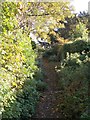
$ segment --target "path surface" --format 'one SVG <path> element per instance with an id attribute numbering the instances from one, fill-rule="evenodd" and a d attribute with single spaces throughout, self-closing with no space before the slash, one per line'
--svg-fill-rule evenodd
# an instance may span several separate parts
<path id="1" fill-rule="evenodd" d="M 56 65 L 60 63 L 54 62 L 50 62 L 46 59 L 42 59 L 42 66 L 41 66 L 45 73 L 45 77 L 44 80 L 47 84 L 48 85 L 48 89 L 44 91 L 41 97 L 40 96 L 40 100 L 37 106 L 36 113 L 34 117 L 35 118 L 61 118 L 61 113 L 59 109 L 59 104 L 57 103 L 61 103 L 58 101 L 62 101 L 62 91 L 59 89 L 58 84 L 58 79 L 57 74 L 55 70 L 55 66 L 58 66 Z"/>

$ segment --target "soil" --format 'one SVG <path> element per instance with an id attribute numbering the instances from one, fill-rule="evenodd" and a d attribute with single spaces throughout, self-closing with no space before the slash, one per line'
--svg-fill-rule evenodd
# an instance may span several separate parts
<path id="1" fill-rule="evenodd" d="M 59 105 L 61 101 L 62 103 L 63 98 L 62 100 L 63 95 L 62 92 L 64 91 L 60 90 L 60 89 L 58 85 L 58 81 L 57 72 L 55 71 L 55 67 L 59 64 L 61 63 L 57 62 L 51 62 L 47 59 L 43 58 L 42 60 L 41 58 L 41 67 L 44 71 L 45 76 L 44 78 L 44 82 L 46 82 L 48 86 L 48 88 L 43 92 L 41 97 L 40 98 L 39 102 L 36 109 L 36 113 L 34 117 L 34 118 L 38 118 L 36 119 L 41 118 L 62 118 L 62 112 L 60 112 Z"/>

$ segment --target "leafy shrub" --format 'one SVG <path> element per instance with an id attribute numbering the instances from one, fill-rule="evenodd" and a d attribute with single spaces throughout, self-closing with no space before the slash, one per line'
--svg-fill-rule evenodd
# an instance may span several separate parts
<path id="1" fill-rule="evenodd" d="M 87 103 L 87 99 L 85 98 L 83 99 L 79 96 L 78 98 L 77 94 L 80 94 L 78 92 L 73 95 L 70 95 L 66 93 L 65 95 L 64 93 L 64 96 L 63 103 L 61 103 L 60 108 L 63 112 L 63 119 L 66 119 L 64 120 L 69 119 L 74 119 L 72 120 L 80 119 L 81 114 L 83 113 L 86 108 L 87 104 L 85 103 Z M 82 93 L 81 96 L 83 95 Z"/>
<path id="2" fill-rule="evenodd" d="M 63 117 L 68 119 L 77 119 L 81 117 L 81 115 L 83 115 L 85 111 L 88 106 L 88 83 L 90 78 L 89 71 L 90 62 L 88 61 L 85 63 L 81 63 L 77 68 L 76 63 L 74 64 L 69 63 L 68 66 L 62 66 L 58 73 L 58 77 L 60 78 L 59 81 L 59 85 L 62 90 L 64 90 L 64 99 L 62 103 L 60 103 L 60 111 L 62 108 L 63 113 Z M 72 58 L 71 61 L 72 63 Z"/>
<path id="3" fill-rule="evenodd" d="M 78 41 L 74 41 L 73 43 L 66 44 L 63 46 L 64 52 L 74 53 L 77 52 L 81 53 L 81 52 L 85 50 L 87 46 L 87 42 L 83 40 L 76 40 Z"/>
<path id="4" fill-rule="evenodd" d="M 36 43 L 33 41 L 31 41 L 32 49 L 36 49 Z"/>
<path id="5" fill-rule="evenodd" d="M 49 60 L 52 61 L 57 61 L 57 56 L 55 55 L 53 55 L 49 57 Z"/>
<path id="6" fill-rule="evenodd" d="M 36 85 L 36 89 L 39 91 L 45 91 L 43 90 L 47 89 L 47 84 L 44 82 L 40 80 L 38 80 Z"/>
<path id="7" fill-rule="evenodd" d="M 48 50 L 47 50 L 43 53 L 43 57 L 48 57 L 52 55 L 54 55 L 53 49 L 52 48 Z"/>
<path id="8" fill-rule="evenodd" d="M 57 55 L 57 59 L 62 62 L 63 61 L 65 60 L 63 59 L 67 59 L 67 53 L 69 58 L 72 56 L 70 55 L 75 53 L 76 55 L 77 53 L 83 56 L 83 61 L 87 54 L 88 56 L 89 54 L 89 50 L 90 52 L 89 47 L 89 46 L 87 42 L 83 40 L 78 40 L 76 41 L 75 41 L 71 43 L 67 43 L 59 47 Z M 85 57 L 84 58 L 84 56 L 85 56 Z"/>
<path id="9" fill-rule="evenodd" d="M 0 36 L 0 112 L 2 115 L 2 119 L 14 119 L 14 118 L 18 120 L 21 118 L 31 117 L 32 114 L 34 114 L 35 105 L 36 105 L 38 98 L 39 95 L 37 91 L 36 90 L 36 80 L 34 80 L 35 73 L 38 69 L 36 65 L 34 64 L 36 63 L 35 60 L 37 56 L 35 52 L 32 49 L 31 41 L 30 39 L 25 32 L 22 31 L 19 27 L 18 22 L 16 18 L 17 10 L 18 3 L 8 2 L 3 2 L 2 5 L 2 17 L 5 19 L 2 19 L 2 32 Z"/>
<path id="10" fill-rule="evenodd" d="M 72 54 L 71 53 L 69 57 L 67 53 L 67 56 L 65 60 L 64 58 L 63 65 L 64 66 L 70 67 L 71 65 L 72 68 L 76 68 L 81 66 L 83 63 L 87 63 L 88 62 L 88 58 L 87 54 L 81 54 L 83 55 L 76 53 Z"/>
<path id="11" fill-rule="evenodd" d="M 70 38 L 73 40 L 77 40 L 75 39 L 79 40 L 82 39 L 87 41 L 88 39 L 88 31 L 86 27 L 86 24 L 85 24 L 81 22 L 79 22 L 76 26 L 76 27 L 71 30 L 70 33 Z"/>
<path id="12" fill-rule="evenodd" d="M 9 99 L 8 103 L 9 102 L 7 106 L 4 105 L 5 109 L 4 107 L 5 111 L 3 113 L 3 120 L 4 118 L 7 119 L 15 119 L 13 118 L 17 119 L 24 118 L 22 119 L 27 118 L 28 118 L 32 116 L 33 115 L 35 111 L 35 107 L 38 99 L 38 93 L 35 88 L 35 81 L 28 80 L 26 81 L 25 82 L 22 89 L 20 89 L 14 93 L 16 95 L 15 99 L 11 101 Z"/>
<path id="13" fill-rule="evenodd" d="M 47 50 L 43 53 L 43 57 L 48 57 L 50 61 L 57 61 L 59 54 L 58 56 L 58 51 L 61 47 L 62 46 L 58 44 L 54 44 L 56 45 L 51 46 L 51 48 Z"/>
<path id="14" fill-rule="evenodd" d="M 79 41 L 75 41 L 69 44 L 65 44 L 62 48 L 59 54 L 61 54 L 65 57 L 63 57 L 63 61 L 61 62 L 61 66 L 57 69 L 59 81 L 59 85 L 60 87 L 64 92 L 64 99 L 62 103 L 60 103 L 60 110 L 61 110 L 63 114 L 63 118 L 68 119 L 75 119 L 75 120 L 79 118 L 83 118 L 87 119 L 89 118 L 87 114 L 85 112 L 89 104 L 88 99 L 88 83 L 90 78 L 89 71 L 90 62 L 89 61 L 89 52 L 90 52 L 89 48 L 89 44 L 86 42 L 82 40 L 77 40 Z M 86 114 L 84 117 L 84 113 Z"/>

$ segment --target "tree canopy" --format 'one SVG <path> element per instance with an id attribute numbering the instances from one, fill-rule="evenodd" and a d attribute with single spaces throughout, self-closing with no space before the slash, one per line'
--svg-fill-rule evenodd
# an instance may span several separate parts
<path id="1" fill-rule="evenodd" d="M 64 21 L 66 17 L 70 17 L 72 14 L 71 10 L 72 11 L 73 10 L 71 6 L 70 7 L 70 3 L 71 2 L 62 0 L 59 2 L 50 2 L 52 3 L 48 2 L 29 2 L 27 3 L 19 2 L 18 7 L 18 12 L 19 14 L 17 16 L 20 25 L 24 30 L 27 26 L 28 28 L 29 33 L 31 31 L 35 31 L 36 35 L 39 36 L 46 38 L 47 38 L 47 33 L 51 30 L 60 26 L 61 27 L 63 27 L 61 23 L 58 21 Z"/>

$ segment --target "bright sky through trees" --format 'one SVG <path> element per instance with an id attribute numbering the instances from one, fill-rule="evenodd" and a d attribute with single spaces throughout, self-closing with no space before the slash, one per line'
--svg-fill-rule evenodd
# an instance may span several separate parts
<path id="1" fill-rule="evenodd" d="M 81 12 L 86 11 L 88 11 L 88 3 L 90 0 L 72 0 L 72 4 L 73 4 L 75 8 L 75 12 L 78 13 L 81 11 Z"/>

